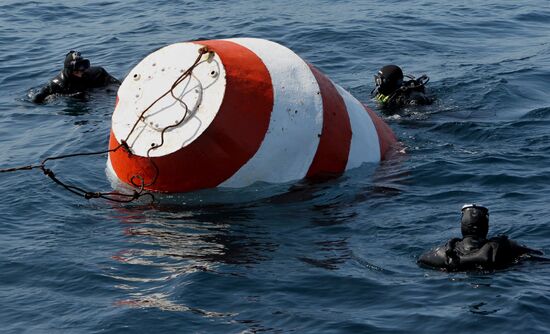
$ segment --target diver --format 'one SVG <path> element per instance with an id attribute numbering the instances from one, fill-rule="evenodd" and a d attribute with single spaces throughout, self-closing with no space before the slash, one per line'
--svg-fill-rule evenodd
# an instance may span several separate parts
<path id="1" fill-rule="evenodd" d="M 483 206 L 474 204 L 467 204 L 462 207 L 461 230 L 463 238 L 454 238 L 448 241 L 447 243 L 421 255 L 417 262 L 421 265 L 446 271 L 490 270 L 504 268 L 518 261 L 523 258 L 530 258 L 544 260 L 548 259 L 535 256 L 542 255 L 541 251 L 528 248 L 511 240 L 505 235 L 500 235 L 487 239 L 487 235 L 489 227 L 489 212 L 487 208 Z"/>
<path id="2" fill-rule="evenodd" d="M 112 76 L 102 67 L 97 66 L 91 67 L 88 59 L 82 57 L 79 51 L 70 51 L 65 57 L 63 70 L 36 94 L 32 97 L 32 101 L 36 103 L 43 103 L 47 97 L 56 94 L 60 94 L 74 96 L 80 96 L 86 91 L 92 88 L 106 87 L 112 84 L 120 84 L 121 82 Z"/>
<path id="3" fill-rule="evenodd" d="M 434 98 L 426 95 L 425 87 L 429 80 L 428 75 L 423 75 L 417 78 L 411 75 L 404 76 L 409 80 L 404 81 L 404 77 L 403 72 L 399 66 L 395 65 L 386 65 L 380 69 L 374 77 L 376 86 L 371 93 L 376 101 L 384 107 L 399 107 L 409 105 L 430 105 L 434 100 Z"/>

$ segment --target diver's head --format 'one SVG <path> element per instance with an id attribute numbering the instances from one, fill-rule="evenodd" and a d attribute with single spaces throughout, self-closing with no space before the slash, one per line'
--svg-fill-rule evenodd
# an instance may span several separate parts
<path id="1" fill-rule="evenodd" d="M 466 204 L 461 208 L 462 213 L 461 224 L 461 230 L 463 237 L 469 236 L 474 237 L 486 238 L 488 232 L 489 226 L 489 213 L 488 208 L 480 205 L 472 204 Z"/>
<path id="2" fill-rule="evenodd" d="M 66 56 L 64 63 L 64 72 L 69 75 L 79 77 L 81 77 L 83 72 L 90 67 L 90 60 L 86 59 L 81 56 L 80 52 L 74 51 L 70 51 Z"/>
<path id="3" fill-rule="evenodd" d="M 382 67 L 374 77 L 376 86 L 378 92 L 385 95 L 389 95 L 402 86 L 404 77 L 402 71 L 400 67 L 396 65 L 387 65 Z"/>

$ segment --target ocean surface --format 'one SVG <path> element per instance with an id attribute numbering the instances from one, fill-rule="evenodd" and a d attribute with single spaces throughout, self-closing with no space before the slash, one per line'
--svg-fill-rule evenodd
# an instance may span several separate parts
<path id="1" fill-rule="evenodd" d="M 103 150 L 107 147 L 116 90 L 95 90 L 84 99 L 59 98 L 41 106 L 31 103 L 28 96 L 57 74 L 68 51 L 75 49 L 121 79 L 145 56 L 166 45 L 187 40 L 241 37 L 262 37 L 286 45 L 383 116 L 403 145 L 403 152 L 379 165 L 365 165 L 336 179 L 320 183 L 302 181 L 281 185 L 254 185 L 244 189 L 215 189 L 168 197 L 155 206 L 145 203 L 120 204 L 76 197 L 36 170 L 0 174 L 0 333 L 502 333 L 548 333 L 550 329 L 550 264 L 530 261 L 495 272 L 447 273 L 420 268 L 415 261 L 422 252 L 459 235 L 460 207 L 472 201 L 490 207 L 491 234 L 504 233 L 522 243 L 550 253 L 550 2 L 546 0 L 435 1 L 290 0 L 272 1 L 137 1 L 1 0 L 0 9 L 0 168 L 32 164 L 52 155 Z M 438 98 L 432 106 L 406 108 L 395 114 L 384 114 L 370 98 L 374 72 L 387 63 L 399 64 L 407 74 L 430 76 L 429 90 Z M 106 155 L 56 161 L 48 164 L 60 178 L 92 190 L 110 191 L 112 187 L 105 174 Z"/>

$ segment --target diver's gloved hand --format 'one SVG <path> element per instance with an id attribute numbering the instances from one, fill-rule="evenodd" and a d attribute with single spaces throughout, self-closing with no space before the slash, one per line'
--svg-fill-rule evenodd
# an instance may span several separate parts
<path id="1" fill-rule="evenodd" d="M 72 97 L 74 98 L 81 99 L 82 99 L 86 97 L 86 93 L 84 92 L 74 92 L 76 93 L 68 94 L 66 95 Z"/>
<path id="2" fill-rule="evenodd" d="M 447 268 L 449 270 L 453 270 L 457 269 L 460 265 L 460 259 L 455 249 L 456 243 L 461 239 L 455 238 L 453 238 L 446 244 L 445 249 L 445 253 Z"/>

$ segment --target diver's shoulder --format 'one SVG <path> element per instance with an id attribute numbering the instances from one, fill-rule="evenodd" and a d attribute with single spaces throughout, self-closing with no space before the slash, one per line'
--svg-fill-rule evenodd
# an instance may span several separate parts
<path id="1" fill-rule="evenodd" d="M 65 74 L 61 70 L 55 77 L 50 80 L 49 84 L 57 85 L 62 87 L 66 84 L 67 78 Z"/>
<path id="2" fill-rule="evenodd" d="M 63 72 L 62 70 L 60 73 L 59 73 L 53 78 L 49 81 L 43 89 L 44 91 L 48 91 L 48 94 L 62 93 L 67 89 L 68 85 L 67 78 Z"/>

